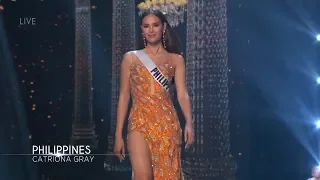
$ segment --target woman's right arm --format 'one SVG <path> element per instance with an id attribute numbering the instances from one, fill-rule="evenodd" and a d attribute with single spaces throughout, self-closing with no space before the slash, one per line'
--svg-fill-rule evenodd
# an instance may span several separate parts
<path id="1" fill-rule="evenodd" d="M 123 129 L 123 127 L 128 109 L 129 99 L 130 101 L 130 80 L 129 82 L 130 76 L 131 59 L 132 60 L 130 53 L 126 53 L 124 56 L 124 57 L 121 64 L 120 81 L 120 90 L 118 106 L 117 111 L 117 122 L 115 136 L 118 137 L 122 137 Z"/>

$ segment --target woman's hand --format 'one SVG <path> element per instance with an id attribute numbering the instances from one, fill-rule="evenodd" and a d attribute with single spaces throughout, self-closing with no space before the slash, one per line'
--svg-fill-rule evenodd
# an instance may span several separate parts
<path id="1" fill-rule="evenodd" d="M 115 139 L 114 152 L 119 159 L 121 163 L 122 159 L 123 161 L 125 157 L 125 147 L 123 138 L 120 136 L 121 137 L 116 137 Z"/>
<path id="2" fill-rule="evenodd" d="M 194 132 L 193 123 L 191 122 L 187 122 L 185 126 L 185 130 L 184 133 L 186 145 L 185 147 L 186 149 L 190 147 L 194 142 Z"/>

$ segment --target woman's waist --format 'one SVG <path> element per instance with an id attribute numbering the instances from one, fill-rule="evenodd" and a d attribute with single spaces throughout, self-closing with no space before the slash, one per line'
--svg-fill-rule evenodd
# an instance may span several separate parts
<path id="1" fill-rule="evenodd" d="M 132 107 L 128 121 L 129 121 L 128 125 L 129 129 L 141 127 L 153 129 L 156 127 L 161 127 L 168 130 L 173 128 L 174 129 L 178 130 L 180 127 L 180 123 L 177 115 L 175 111 L 167 112 L 158 112 L 160 111 L 154 112 L 146 112 L 145 110 L 133 109 Z"/>
<path id="2" fill-rule="evenodd" d="M 156 104 L 150 103 L 144 103 L 138 102 L 140 103 L 135 103 L 133 102 L 132 104 L 131 111 L 134 112 L 136 111 L 139 112 L 146 114 L 151 114 L 155 115 L 159 113 L 161 114 L 163 113 L 167 114 L 165 113 L 171 114 L 175 112 L 176 111 L 174 106 L 171 102 L 163 103 L 154 103 Z"/>
<path id="3" fill-rule="evenodd" d="M 132 106 L 140 107 L 143 106 L 158 107 L 163 106 L 168 107 L 173 106 L 173 104 L 170 98 L 164 97 L 151 97 L 145 96 L 147 97 L 133 97 L 132 100 Z"/>
<path id="4" fill-rule="evenodd" d="M 175 120 L 177 117 L 177 115 L 176 110 L 174 106 L 171 102 L 155 104 L 151 103 L 146 103 L 136 102 L 138 103 L 133 102 L 132 105 L 130 112 L 130 118 L 132 115 L 147 118 L 153 117 L 157 119 L 158 116 L 162 117 L 166 117 L 170 119 L 174 118 Z"/>

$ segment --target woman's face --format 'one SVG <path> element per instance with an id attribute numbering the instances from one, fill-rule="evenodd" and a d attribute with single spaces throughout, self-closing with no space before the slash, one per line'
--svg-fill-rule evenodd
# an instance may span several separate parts
<path id="1" fill-rule="evenodd" d="M 156 16 L 152 14 L 151 14 L 144 17 L 141 26 L 141 28 L 143 35 L 148 43 L 154 44 L 160 42 L 163 34 L 163 25 L 160 19 Z"/>

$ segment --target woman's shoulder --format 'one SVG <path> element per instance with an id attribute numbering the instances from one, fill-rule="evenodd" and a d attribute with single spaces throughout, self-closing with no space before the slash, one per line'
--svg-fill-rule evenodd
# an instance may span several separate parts
<path id="1" fill-rule="evenodd" d="M 184 62 L 184 59 L 182 55 L 174 53 L 169 53 L 171 57 L 171 59 L 170 57 L 171 61 L 175 64 L 178 64 Z"/>
<path id="2" fill-rule="evenodd" d="M 132 55 L 135 51 L 133 49 L 132 51 L 128 51 L 124 53 L 124 56 Z"/>
<path id="3" fill-rule="evenodd" d="M 180 54 L 174 53 L 170 53 L 168 52 L 170 56 L 174 59 L 179 59 L 177 60 L 181 59 L 179 60 L 184 59 L 182 55 Z"/>
<path id="4" fill-rule="evenodd" d="M 140 51 L 144 49 L 139 49 L 137 50 L 131 50 L 124 53 L 124 58 L 125 56 L 129 56 L 136 55 L 134 54 L 138 51 Z"/>
<path id="5" fill-rule="evenodd" d="M 138 51 L 142 51 L 144 49 L 137 49 L 135 50 L 130 50 L 125 53 L 125 54 L 130 53 L 134 53 Z"/>
<path id="6" fill-rule="evenodd" d="M 132 62 L 135 62 L 137 58 L 136 53 L 136 51 L 140 51 L 138 50 L 133 50 L 129 51 L 128 50 L 125 54 L 124 52 L 123 58 L 123 62 L 126 62 L 131 65 L 134 63 Z"/>

